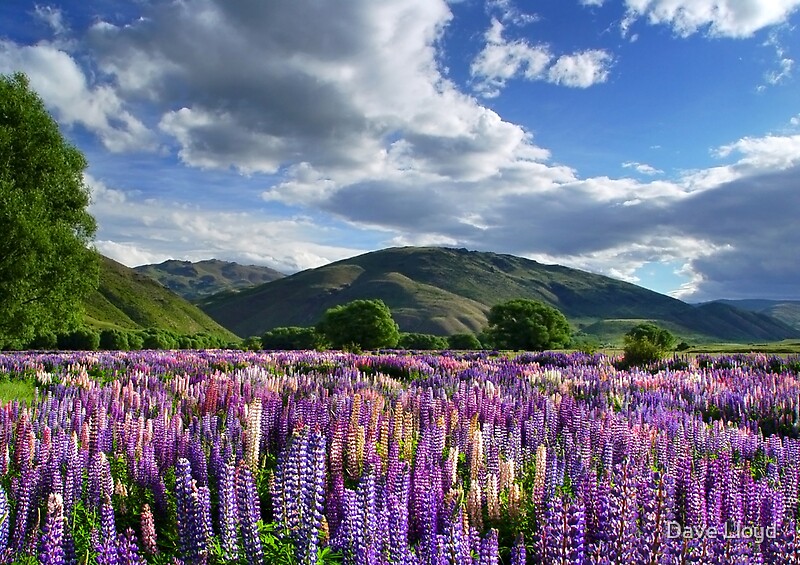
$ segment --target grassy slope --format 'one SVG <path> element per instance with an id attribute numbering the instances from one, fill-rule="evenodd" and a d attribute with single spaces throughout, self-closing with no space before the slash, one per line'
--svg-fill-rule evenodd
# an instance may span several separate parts
<path id="1" fill-rule="evenodd" d="M 721 300 L 717 302 L 734 306 L 740 309 L 766 314 L 791 326 L 800 331 L 800 301 L 762 300 Z"/>
<path id="2" fill-rule="evenodd" d="M 731 319 L 744 324 L 748 335 L 769 335 L 772 340 L 794 337 L 791 330 L 760 314 L 740 312 L 734 309 L 696 308 L 680 301 L 621 281 L 564 267 L 547 265 L 514 256 L 440 248 L 393 248 L 363 255 L 297 274 L 234 294 L 216 295 L 202 302 L 201 307 L 223 325 L 242 335 L 257 335 L 270 328 L 283 325 L 313 325 L 327 308 L 359 298 L 381 298 L 391 309 L 402 330 L 447 334 L 462 331 L 479 331 L 486 323 L 486 314 L 491 306 L 506 300 L 522 297 L 542 300 L 560 309 L 577 327 L 589 332 L 601 320 L 659 320 L 684 338 L 707 341 L 734 340 L 744 334 Z M 627 322 L 616 328 L 607 326 L 597 333 L 614 340 L 624 333 Z"/>
<path id="3" fill-rule="evenodd" d="M 196 307 L 150 278 L 112 260 L 102 256 L 99 289 L 85 301 L 85 318 L 88 324 L 100 328 L 114 328 L 131 329 L 155 327 L 162 328 L 185 334 L 204 332 L 233 339 L 234 335 L 217 323 Z"/>
<path id="4" fill-rule="evenodd" d="M 224 291 L 232 291 L 254 286 L 282 278 L 284 274 L 267 267 L 253 266 L 212 259 L 193 263 L 192 262 L 171 260 L 158 264 L 135 267 L 135 271 L 153 278 L 174 292 L 189 300 L 194 300 Z"/>

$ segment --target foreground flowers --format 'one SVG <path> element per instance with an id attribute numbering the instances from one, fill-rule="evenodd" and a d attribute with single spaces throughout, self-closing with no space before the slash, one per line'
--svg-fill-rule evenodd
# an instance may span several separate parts
<path id="1" fill-rule="evenodd" d="M 675 362 L 653 371 L 619 371 L 604 357 L 527 354 L 513 359 L 480 354 L 424 356 L 180 351 L 0 356 L 0 373 L 40 383 L 34 407 L 11 401 L 0 406 L 0 558 L 3 562 L 92 563 L 315 563 L 320 559 L 356 564 L 637 563 L 797 563 L 800 549 L 797 528 L 800 443 L 797 439 L 800 387 L 793 363 L 755 356 Z"/>

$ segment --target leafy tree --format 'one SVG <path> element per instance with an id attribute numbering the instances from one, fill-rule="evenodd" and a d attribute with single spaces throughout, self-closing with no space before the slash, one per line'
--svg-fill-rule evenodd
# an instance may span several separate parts
<path id="1" fill-rule="evenodd" d="M 492 307 L 489 313 L 486 334 L 494 347 L 500 349 L 529 350 L 540 350 L 567 347 L 570 342 L 571 329 L 567 320 L 560 311 L 539 301 L 524 299 L 514 299 Z"/>
<path id="2" fill-rule="evenodd" d="M 624 364 L 629 367 L 650 364 L 663 358 L 675 345 L 676 339 L 672 333 L 650 322 L 646 322 L 637 325 L 627 332 L 624 337 Z"/>
<path id="3" fill-rule="evenodd" d="M 324 338 L 314 328 L 306 327 L 288 326 L 290 327 L 276 327 L 264 333 L 261 339 L 261 348 L 271 350 L 308 350 L 320 348 L 325 344 L 323 344 Z"/>
<path id="4" fill-rule="evenodd" d="M 134 331 L 127 334 L 128 345 L 128 349 L 132 351 L 137 350 L 143 349 L 144 341 L 143 333 Z"/>
<path id="5" fill-rule="evenodd" d="M 100 342 L 100 334 L 91 328 L 81 327 L 71 332 L 64 334 L 58 336 L 58 347 L 63 350 L 86 351 L 95 351 L 99 348 Z"/>
<path id="6" fill-rule="evenodd" d="M 116 329 L 105 329 L 100 332 L 99 344 L 99 348 L 103 350 L 118 351 L 127 350 L 129 349 L 128 332 Z"/>
<path id="7" fill-rule="evenodd" d="M 478 338 L 474 334 L 468 333 L 459 333 L 448 336 L 448 348 L 454 350 L 475 350 L 482 349 L 482 345 Z"/>
<path id="8" fill-rule="evenodd" d="M 255 351 L 262 349 L 262 341 L 261 337 L 257 336 L 251 336 L 243 341 L 242 346 L 242 350 Z"/>
<path id="9" fill-rule="evenodd" d="M 56 123 L 46 110 L 42 101 L 30 88 L 26 76 L 18 73 L 12 76 L 0 75 L 0 227 L 0 345 L 29 342 L 34 336 L 49 333 L 66 333 L 80 323 L 82 299 L 97 287 L 99 270 L 98 255 L 88 247 L 96 230 L 95 221 L 88 212 L 89 191 L 82 178 L 87 164 L 81 152 L 64 140 Z"/>
<path id="10" fill-rule="evenodd" d="M 448 348 L 448 341 L 446 337 L 433 335 L 434 334 L 416 333 L 402 333 L 398 342 L 398 346 L 404 349 L 417 350 L 440 350 Z"/>
<path id="11" fill-rule="evenodd" d="M 357 300 L 328 309 L 317 326 L 317 331 L 324 336 L 333 348 L 339 349 L 355 346 L 362 349 L 373 349 L 396 346 L 400 337 L 397 323 L 393 320 L 389 308 L 379 299 L 372 300 Z"/>

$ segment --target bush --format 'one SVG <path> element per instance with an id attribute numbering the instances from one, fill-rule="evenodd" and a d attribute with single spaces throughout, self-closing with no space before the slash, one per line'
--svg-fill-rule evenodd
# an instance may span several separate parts
<path id="1" fill-rule="evenodd" d="M 448 342 L 448 348 L 454 350 L 475 350 L 482 349 L 482 345 L 478 338 L 474 334 L 468 333 L 459 333 L 448 336 L 447 340 Z"/>
<path id="2" fill-rule="evenodd" d="M 176 337 L 162 330 L 145 330 L 142 349 L 160 349 L 167 350 L 176 349 L 178 345 Z"/>
<path id="3" fill-rule="evenodd" d="M 105 329 L 100 332 L 99 348 L 105 350 L 129 350 L 128 333 L 115 329 Z"/>
<path id="4" fill-rule="evenodd" d="M 55 350 L 58 345 L 58 337 L 53 332 L 44 332 L 32 340 L 27 347 L 28 349 L 47 350 Z"/>
<path id="5" fill-rule="evenodd" d="M 488 327 L 484 331 L 493 348 L 512 350 L 537 351 L 567 347 L 571 339 L 571 331 L 568 321 L 560 311 L 539 301 L 524 299 L 516 299 L 492 306 L 488 316 Z"/>
<path id="6" fill-rule="evenodd" d="M 642 366 L 654 363 L 664 358 L 667 353 L 672 350 L 675 344 L 675 337 L 667 330 L 659 327 L 652 323 L 648 322 L 637 325 L 624 335 L 624 356 L 623 363 L 625 367 Z"/>
<path id="7" fill-rule="evenodd" d="M 413 333 L 402 333 L 398 342 L 398 347 L 411 350 L 442 350 L 448 348 L 448 342 L 447 338 L 431 334 Z"/>
<path id="8" fill-rule="evenodd" d="M 317 331 L 324 336 L 331 346 L 337 349 L 349 348 L 368 349 L 391 348 L 396 346 L 400 337 L 398 325 L 393 319 L 389 308 L 380 300 L 357 300 L 328 309 L 317 326 Z"/>
<path id="9" fill-rule="evenodd" d="M 58 336 L 58 347 L 64 350 L 87 351 L 95 351 L 99 348 L 100 342 L 100 336 L 98 332 L 89 328 L 78 328 L 72 332 Z"/>
<path id="10" fill-rule="evenodd" d="M 143 349 L 144 343 L 144 338 L 142 334 L 138 332 L 129 332 L 127 336 L 129 350 L 139 350 Z"/>
<path id="11" fill-rule="evenodd" d="M 280 327 L 267 331 L 261 338 L 261 348 L 269 350 L 308 350 L 322 348 L 324 340 L 314 328 L 290 326 L 292 327 Z"/>
<path id="12" fill-rule="evenodd" d="M 258 336 L 251 336 L 244 340 L 241 346 L 243 350 L 256 351 L 262 349 L 262 338 Z"/>

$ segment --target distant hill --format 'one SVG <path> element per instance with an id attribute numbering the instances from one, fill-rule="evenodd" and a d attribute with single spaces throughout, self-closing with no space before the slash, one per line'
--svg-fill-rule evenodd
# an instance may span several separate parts
<path id="1" fill-rule="evenodd" d="M 236 338 L 231 332 L 224 328 L 191 303 L 167 289 L 152 279 L 106 257 L 101 257 L 100 282 L 98 290 L 84 301 L 85 319 L 89 325 L 101 328 L 137 329 L 154 327 L 167 329 L 184 334 L 203 332 L 223 337 L 227 340 Z"/>
<path id="2" fill-rule="evenodd" d="M 237 263 L 213 259 L 196 262 L 169 260 L 159 264 L 145 265 L 133 268 L 136 272 L 149 276 L 174 292 L 191 301 L 224 291 L 233 291 L 258 285 L 284 277 L 285 275 L 273 269 L 261 266 L 243 265 Z"/>
<path id="3" fill-rule="evenodd" d="M 492 305 L 511 299 L 523 297 L 541 300 L 560 309 L 576 328 L 590 334 L 594 325 L 609 320 L 625 320 L 622 324 L 607 324 L 596 334 L 619 339 L 631 321 L 653 320 L 671 328 L 678 334 L 695 340 L 718 341 L 780 340 L 800 336 L 797 331 L 763 314 L 741 311 L 724 305 L 699 308 L 626 282 L 561 266 L 543 264 L 515 256 L 455 249 L 403 247 L 376 251 L 299 273 L 230 295 L 216 295 L 199 302 L 200 307 L 221 324 L 241 336 L 258 335 L 271 328 L 287 325 L 309 326 L 317 322 L 328 307 L 362 298 L 380 298 L 388 305 L 402 330 L 445 335 L 463 331 L 478 332 L 485 326 L 487 314 Z"/>
<path id="4" fill-rule="evenodd" d="M 720 300 L 715 302 L 729 305 L 740 309 L 767 315 L 784 323 L 800 331 L 800 301 L 780 300 L 750 299 L 744 299 L 742 300 Z"/>

